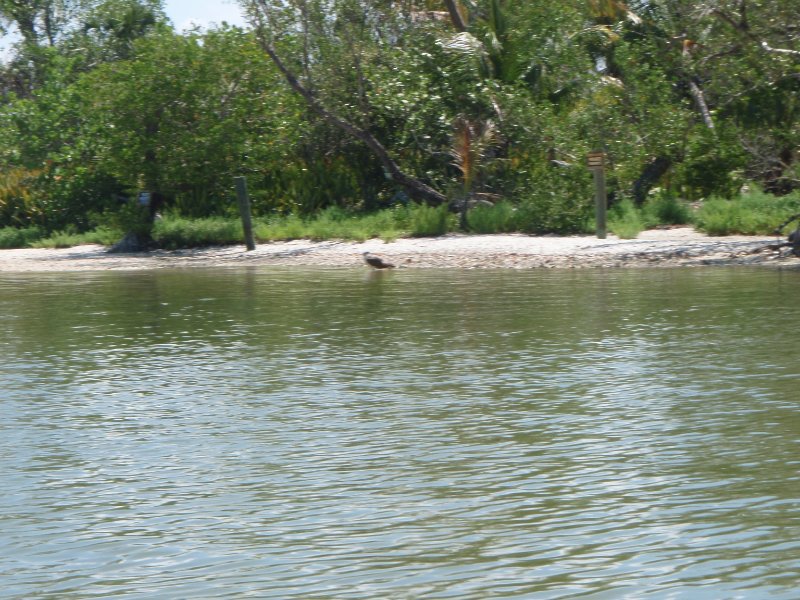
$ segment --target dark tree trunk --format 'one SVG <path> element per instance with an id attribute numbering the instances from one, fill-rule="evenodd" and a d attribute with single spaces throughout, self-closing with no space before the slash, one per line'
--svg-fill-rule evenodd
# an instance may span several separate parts
<path id="1" fill-rule="evenodd" d="M 456 0 L 443 0 L 446 6 L 452 23 L 454 27 L 459 33 L 467 31 L 467 26 L 457 6 Z"/>
<path id="2" fill-rule="evenodd" d="M 127 232 L 123 238 L 109 249 L 108 252 L 113 253 L 129 253 L 146 252 L 155 248 L 157 245 L 152 236 L 152 229 L 160 211 L 166 202 L 166 199 L 163 194 L 156 192 L 151 192 L 147 206 L 143 216 L 143 221 L 136 230 Z M 128 201 L 138 203 L 140 199 L 136 198 Z"/>
<path id="3" fill-rule="evenodd" d="M 650 190 L 655 186 L 660 179 L 669 169 L 672 165 L 672 159 L 665 156 L 658 156 L 649 163 L 643 170 L 641 174 L 634 183 L 632 189 L 632 193 L 635 203 L 640 206 L 644 203 Z"/>
<path id="4" fill-rule="evenodd" d="M 794 151 L 791 147 L 785 147 L 774 160 L 774 167 L 768 170 L 763 177 L 765 191 L 771 193 L 778 195 L 784 195 L 792 192 L 796 185 L 795 183 L 785 177 L 785 173 L 792 163 Z"/>

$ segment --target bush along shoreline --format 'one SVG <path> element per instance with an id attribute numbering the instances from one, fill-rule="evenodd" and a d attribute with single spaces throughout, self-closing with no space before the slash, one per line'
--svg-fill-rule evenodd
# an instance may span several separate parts
<path id="1" fill-rule="evenodd" d="M 484 204 L 473 207 L 466 215 L 466 228 L 459 228 L 459 218 L 445 207 L 432 207 L 416 204 L 400 205 L 387 209 L 368 212 L 331 207 L 310 218 L 294 215 L 255 218 L 254 223 L 255 239 L 262 243 L 297 239 L 363 241 L 377 238 L 388 242 L 401 237 L 433 237 L 456 231 L 478 234 L 513 233 L 540 234 L 547 233 L 576 234 L 593 232 L 592 220 L 585 217 L 582 228 L 572 227 L 559 231 L 539 228 L 543 218 L 529 208 L 519 208 L 506 200 L 492 205 Z M 800 192 L 778 197 L 754 190 L 732 200 L 715 197 L 694 205 L 667 195 L 653 195 L 640 209 L 627 199 L 610 207 L 608 226 L 609 232 L 623 239 L 634 239 L 643 230 L 666 226 L 689 225 L 712 236 L 738 235 L 770 235 L 776 233 L 775 228 L 794 214 L 800 213 Z M 155 248 L 172 249 L 239 244 L 242 240 L 242 226 L 238 217 L 189 218 L 168 213 L 155 221 L 150 234 Z M 109 222 L 80 233 L 74 228 L 51 232 L 41 227 L 0 227 L 0 249 L 21 248 L 60 248 L 86 244 L 113 245 L 125 236 L 124 223 Z"/>

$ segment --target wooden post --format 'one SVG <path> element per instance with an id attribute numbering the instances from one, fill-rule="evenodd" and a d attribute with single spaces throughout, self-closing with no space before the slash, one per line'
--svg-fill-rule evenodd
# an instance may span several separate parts
<path id="1" fill-rule="evenodd" d="M 605 178 L 605 157 L 603 152 L 593 152 L 588 155 L 588 167 L 592 171 L 595 185 L 595 203 L 596 225 L 596 236 L 600 239 L 605 239 L 607 234 L 606 212 L 607 208 L 607 198 Z"/>
<path id="2" fill-rule="evenodd" d="M 239 207 L 240 214 L 242 221 L 243 228 L 246 247 L 248 251 L 255 250 L 255 242 L 253 233 L 252 222 L 251 209 L 249 197 L 247 190 L 246 178 L 242 176 L 234 177 Z"/>

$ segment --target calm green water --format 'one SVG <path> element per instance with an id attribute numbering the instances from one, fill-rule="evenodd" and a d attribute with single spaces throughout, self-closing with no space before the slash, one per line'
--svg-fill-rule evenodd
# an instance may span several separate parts
<path id="1" fill-rule="evenodd" d="M 337 599 L 638 598 L 797 598 L 800 574 L 800 271 L 712 269 L 552 272 L 463 271 L 367 273 L 363 271 L 232 270 L 0 276 L 0 598 L 268 598 Z"/>

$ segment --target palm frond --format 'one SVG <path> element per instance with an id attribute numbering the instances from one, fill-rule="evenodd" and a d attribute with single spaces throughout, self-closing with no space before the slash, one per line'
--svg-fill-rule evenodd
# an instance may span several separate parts
<path id="1" fill-rule="evenodd" d="M 480 122 L 471 121 L 463 116 L 459 116 L 454 123 L 453 145 L 450 150 L 450 154 L 453 159 L 452 165 L 460 171 L 465 191 L 469 192 L 479 169 L 483 166 L 488 155 L 488 151 L 496 145 L 498 141 L 497 131 L 493 121 L 489 120 Z"/>

